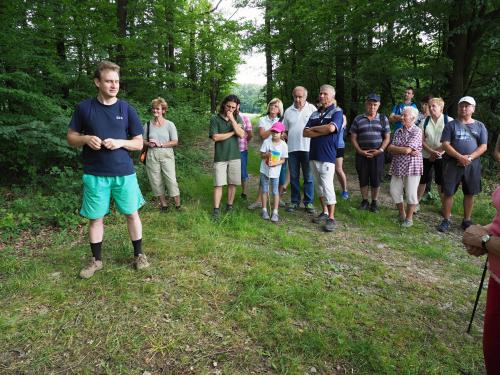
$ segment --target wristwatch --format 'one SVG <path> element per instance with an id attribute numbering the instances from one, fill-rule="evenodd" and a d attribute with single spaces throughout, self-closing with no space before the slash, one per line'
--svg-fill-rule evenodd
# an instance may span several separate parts
<path id="1" fill-rule="evenodd" d="M 487 234 L 486 234 L 481 237 L 481 242 L 483 250 L 487 251 L 487 243 L 491 238 L 491 236 Z"/>

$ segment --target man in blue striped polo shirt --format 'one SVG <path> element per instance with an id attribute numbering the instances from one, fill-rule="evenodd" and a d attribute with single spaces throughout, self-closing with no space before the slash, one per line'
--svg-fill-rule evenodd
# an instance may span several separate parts
<path id="1" fill-rule="evenodd" d="M 362 198 L 360 209 L 375 212 L 379 210 L 377 202 L 380 184 L 381 183 L 384 169 L 384 151 L 390 142 L 390 129 L 389 122 L 386 116 L 377 112 L 380 105 L 380 96 L 376 94 L 369 94 L 365 102 L 365 113 L 357 116 L 354 121 L 350 129 L 351 137 L 351 141 L 356 151 L 355 164 L 358 176 Z M 371 187 L 371 205 L 369 205 L 368 198 L 369 187 Z"/>

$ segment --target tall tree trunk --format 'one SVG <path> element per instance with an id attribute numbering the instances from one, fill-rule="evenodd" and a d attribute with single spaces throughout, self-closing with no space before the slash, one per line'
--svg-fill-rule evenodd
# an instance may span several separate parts
<path id="1" fill-rule="evenodd" d="M 335 75 L 336 97 L 337 102 L 340 107 L 345 108 L 345 51 L 343 42 L 340 39 L 343 37 L 339 34 L 336 39 L 337 39 L 335 50 L 335 67 L 336 71 Z"/>
<path id="2" fill-rule="evenodd" d="M 271 34 L 270 1 L 266 0 L 265 5 L 265 45 L 266 71 L 266 76 L 267 80 L 266 89 L 266 98 L 268 103 L 273 97 L 273 74 L 272 59 L 271 38 L 272 38 Z"/>
<path id="3" fill-rule="evenodd" d="M 127 12 L 128 0 L 117 0 L 116 2 L 118 34 L 118 40 L 116 48 L 116 56 L 115 61 L 120 67 L 124 68 L 125 58 L 125 53 L 123 43 L 126 37 L 127 33 Z M 125 82 L 121 80 L 121 89 L 126 90 L 127 86 Z M 120 74 L 123 78 L 123 69 Z"/>
<path id="4" fill-rule="evenodd" d="M 352 122 L 357 114 L 358 103 L 359 97 L 358 86 L 356 78 L 358 61 L 358 48 L 359 38 L 357 35 L 353 35 L 351 41 L 351 54 L 350 58 L 351 72 L 351 104 L 349 114 L 349 123 L 353 123 Z"/>
<path id="5" fill-rule="evenodd" d="M 175 88 L 176 85 L 174 77 L 173 78 L 176 69 L 175 62 L 175 52 L 174 27 L 174 11 L 173 7 L 170 2 L 165 8 L 165 20 L 167 28 L 167 38 L 166 59 L 166 68 L 167 72 L 172 73 L 168 78 L 167 86 L 170 88 Z"/>
<path id="6" fill-rule="evenodd" d="M 473 61 L 475 55 L 481 39 L 486 31 L 497 22 L 500 16 L 500 8 L 497 7 L 487 14 L 486 10 L 487 4 L 483 1 L 458 0 L 454 2 L 448 21 L 448 39 L 446 45 L 446 54 L 452 61 L 453 68 L 448 81 L 448 92 L 451 94 L 447 101 L 448 105 L 448 112 L 455 117 L 459 98 L 467 93 L 470 77 L 472 73 Z"/>

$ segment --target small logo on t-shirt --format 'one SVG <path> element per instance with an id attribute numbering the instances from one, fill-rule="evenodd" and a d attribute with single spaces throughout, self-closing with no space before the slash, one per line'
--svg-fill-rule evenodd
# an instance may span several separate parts
<path id="1" fill-rule="evenodd" d="M 123 117 L 119 115 L 117 115 L 116 118 L 118 120 L 123 120 Z"/>

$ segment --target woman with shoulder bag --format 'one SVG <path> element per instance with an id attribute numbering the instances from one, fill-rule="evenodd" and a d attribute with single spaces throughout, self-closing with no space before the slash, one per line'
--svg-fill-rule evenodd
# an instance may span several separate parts
<path id="1" fill-rule="evenodd" d="M 173 198 L 176 209 L 180 209 L 180 194 L 176 177 L 174 147 L 178 145 L 178 137 L 175 125 L 164 117 L 168 109 L 168 104 L 163 98 L 159 97 L 151 101 L 151 108 L 153 116 L 152 120 L 145 124 L 145 133 L 149 135 L 144 139 L 144 145 L 148 147 L 146 163 L 146 169 L 153 193 L 153 194 L 159 198 L 161 206 L 161 211 L 164 212 L 168 209 L 167 201 L 165 195 L 167 190 L 169 197 Z"/>

